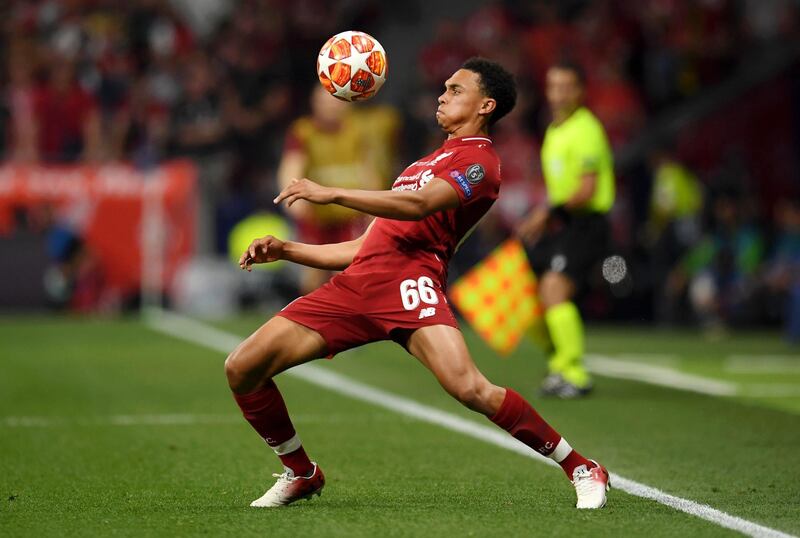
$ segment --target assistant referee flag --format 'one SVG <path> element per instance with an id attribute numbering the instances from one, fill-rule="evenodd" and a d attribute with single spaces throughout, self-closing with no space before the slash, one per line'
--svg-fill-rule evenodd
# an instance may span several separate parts
<path id="1" fill-rule="evenodd" d="M 530 267 L 522 245 L 517 239 L 509 239 L 498 247 L 486 258 L 464 275 L 452 286 L 450 295 L 453 302 L 479 335 L 494 349 L 503 356 L 512 353 L 527 330 L 542 313 L 536 294 L 536 278 Z"/>

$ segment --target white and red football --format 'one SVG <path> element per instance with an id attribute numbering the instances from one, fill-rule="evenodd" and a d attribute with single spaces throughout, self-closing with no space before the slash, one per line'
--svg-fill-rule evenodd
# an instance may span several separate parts
<path id="1" fill-rule="evenodd" d="M 320 81 L 327 91 L 335 97 L 347 101 L 365 100 L 373 97 L 385 82 L 388 66 L 386 53 L 383 47 L 374 37 L 359 31 L 346 31 L 337 34 L 326 41 L 320 51 L 317 62 L 317 72 Z"/>

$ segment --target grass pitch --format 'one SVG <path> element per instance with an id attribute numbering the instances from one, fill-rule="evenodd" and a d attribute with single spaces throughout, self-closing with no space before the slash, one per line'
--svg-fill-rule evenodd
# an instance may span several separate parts
<path id="1" fill-rule="evenodd" d="M 136 320 L 108 321 L 50 318 L 0 318 L 0 536 L 180 535 L 367 536 L 497 536 L 545 534 L 555 536 L 727 536 L 735 533 L 659 504 L 612 490 L 607 509 L 587 513 L 574 510 L 574 491 L 560 471 L 502 449 L 282 376 L 277 379 L 309 454 L 320 463 L 329 480 L 321 498 L 277 510 L 254 510 L 246 506 L 270 485 L 279 463 L 242 419 L 226 388 L 220 353 L 154 332 Z M 527 344 L 508 360 L 498 359 L 468 332 L 468 341 L 481 368 L 493 381 L 518 389 L 576 448 L 624 476 L 787 533 L 800 533 L 800 399 L 785 389 L 800 383 L 790 367 L 777 373 L 744 374 L 726 367 L 731 354 L 794 355 L 773 335 L 743 335 L 713 345 L 689 334 L 661 334 L 645 330 L 596 329 L 589 332 L 589 350 L 630 360 L 657 361 L 670 354 L 670 368 L 759 388 L 738 397 L 719 398 L 600 376 L 593 398 L 572 402 L 541 400 L 531 396 L 545 369 L 542 357 Z M 487 421 L 452 402 L 425 369 L 393 343 L 367 346 L 317 364 L 366 383 L 487 425 Z M 261 322 L 252 316 L 220 324 L 225 330 L 245 336 Z M 770 384 L 784 396 L 769 395 Z"/>

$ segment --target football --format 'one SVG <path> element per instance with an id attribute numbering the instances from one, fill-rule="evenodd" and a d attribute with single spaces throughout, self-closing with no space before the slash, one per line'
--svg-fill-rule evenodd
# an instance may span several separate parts
<path id="1" fill-rule="evenodd" d="M 385 50 L 375 38 L 363 32 L 357 31 L 346 31 L 337 34 L 327 40 L 320 50 L 317 61 L 317 71 L 320 82 L 330 94 L 342 100 L 349 101 L 365 100 L 373 97 L 385 82 L 388 66 Z"/>

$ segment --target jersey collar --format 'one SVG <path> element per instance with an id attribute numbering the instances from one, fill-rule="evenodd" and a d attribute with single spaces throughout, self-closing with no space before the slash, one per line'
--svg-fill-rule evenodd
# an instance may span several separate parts
<path id="1" fill-rule="evenodd" d="M 483 143 L 484 144 L 492 144 L 492 140 L 490 138 L 483 136 L 467 136 L 450 139 L 447 139 L 442 146 L 443 149 L 447 149 L 455 146 L 464 145 L 475 145 Z"/>
<path id="2" fill-rule="evenodd" d="M 547 127 L 550 128 L 557 129 L 567 124 L 573 120 L 584 114 L 588 110 L 585 106 L 581 105 L 573 111 L 571 115 L 559 125 L 555 125 L 552 123 Z"/>

